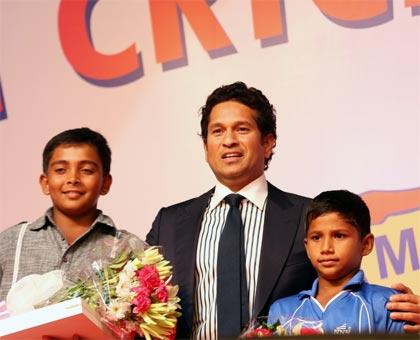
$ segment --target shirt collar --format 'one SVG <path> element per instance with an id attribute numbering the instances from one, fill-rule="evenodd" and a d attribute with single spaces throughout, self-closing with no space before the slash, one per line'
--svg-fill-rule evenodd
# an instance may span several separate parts
<path id="1" fill-rule="evenodd" d="M 49 225 L 56 226 L 56 225 L 52 217 L 52 209 L 54 208 L 50 207 L 45 213 L 45 214 L 30 224 L 29 227 L 30 230 L 36 231 L 48 226 Z M 112 228 L 114 229 L 116 228 L 114 223 L 112 219 L 108 216 L 103 214 L 101 210 L 98 209 L 97 212 L 98 213 L 97 217 L 94 221 L 90 227 L 91 228 L 98 224 L 102 224 Z"/>
<path id="2" fill-rule="evenodd" d="M 268 186 L 266 178 L 264 172 L 262 175 L 241 189 L 237 193 L 241 195 L 251 202 L 261 210 L 263 210 L 266 199 L 268 195 Z M 227 195 L 233 193 L 230 189 L 218 181 L 215 187 L 214 193 L 210 201 L 209 208 L 210 211 L 214 209 Z"/>
<path id="3" fill-rule="evenodd" d="M 366 283 L 363 270 L 359 270 L 346 284 L 343 288 L 343 290 L 356 290 L 356 287 L 362 285 L 365 281 Z M 318 289 L 318 285 L 319 279 L 317 278 L 313 283 L 311 290 L 307 290 L 303 291 L 298 294 L 299 297 L 302 298 L 309 296 L 315 297 Z"/>

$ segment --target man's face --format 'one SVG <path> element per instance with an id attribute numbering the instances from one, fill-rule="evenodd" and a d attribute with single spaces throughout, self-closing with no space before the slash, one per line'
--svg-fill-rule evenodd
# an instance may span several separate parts
<path id="1" fill-rule="evenodd" d="M 110 175 L 104 176 L 101 161 L 96 150 L 93 146 L 85 144 L 75 145 L 62 145 L 57 147 L 54 151 L 48 165 L 47 173 L 41 175 L 40 180 L 41 188 L 46 195 L 50 195 L 54 208 L 54 214 L 61 214 L 67 216 L 80 217 L 89 215 L 95 212 L 97 203 L 98 197 L 107 193 L 110 187 L 112 180 Z"/>
<path id="2" fill-rule="evenodd" d="M 362 257 L 370 253 L 373 245 L 373 238 L 372 234 L 368 234 L 362 240 L 356 227 L 350 224 L 337 213 L 327 213 L 318 217 L 311 221 L 305 240 L 305 245 L 308 256 L 313 266 L 318 273 L 320 281 L 324 280 L 338 284 L 347 282 L 358 270 L 361 263 Z"/>
<path id="3" fill-rule="evenodd" d="M 207 142 L 204 145 L 206 155 L 206 159 L 215 175 L 220 182 L 228 187 L 233 191 L 239 190 L 263 174 L 264 170 L 264 160 L 271 155 L 275 142 L 272 133 L 262 138 L 254 117 L 258 114 L 254 110 L 238 102 L 232 101 L 227 101 L 218 104 L 211 110 L 208 128 Z"/>

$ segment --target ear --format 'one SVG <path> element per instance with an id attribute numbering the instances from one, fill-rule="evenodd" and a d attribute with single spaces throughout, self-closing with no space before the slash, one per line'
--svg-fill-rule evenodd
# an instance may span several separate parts
<path id="1" fill-rule="evenodd" d="M 203 147 L 205 154 L 205 159 L 207 163 L 208 161 L 208 155 L 207 142 L 203 140 Z"/>
<path id="2" fill-rule="evenodd" d="M 271 133 L 269 133 L 269 134 L 263 137 L 263 144 L 265 151 L 265 159 L 269 158 L 273 152 L 273 150 L 276 145 L 276 139 L 275 139 L 273 134 Z"/>
<path id="3" fill-rule="evenodd" d="M 366 256 L 366 255 L 370 254 L 373 249 L 374 241 L 374 236 L 372 233 L 368 233 L 362 240 L 362 256 Z"/>
<path id="4" fill-rule="evenodd" d="M 104 176 L 102 186 L 100 193 L 101 195 L 105 195 L 109 192 L 112 182 L 112 176 L 109 174 Z"/>
<path id="5" fill-rule="evenodd" d="M 48 179 L 47 175 L 43 173 L 44 174 L 41 174 L 39 178 L 39 182 L 41 187 L 42 192 L 46 195 L 49 195 L 50 193 L 48 183 Z"/>
<path id="6" fill-rule="evenodd" d="M 304 243 L 305 249 L 308 257 L 309 259 L 309 253 L 307 247 L 307 245 L 308 241 L 306 237 L 304 239 Z"/>

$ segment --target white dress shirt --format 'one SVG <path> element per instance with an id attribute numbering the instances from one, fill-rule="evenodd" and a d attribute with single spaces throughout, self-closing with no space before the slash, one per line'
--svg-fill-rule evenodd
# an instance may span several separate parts
<path id="1" fill-rule="evenodd" d="M 217 339 L 217 306 L 216 302 L 217 282 L 217 261 L 219 241 L 230 206 L 222 200 L 233 191 L 218 182 L 216 185 L 214 193 L 204 214 L 198 240 L 196 260 L 195 277 L 196 284 L 195 295 L 195 309 L 193 327 L 193 338 L 198 339 Z M 237 192 L 245 198 L 241 203 L 240 208 L 244 229 L 246 269 L 249 297 L 249 309 L 251 318 L 255 299 L 259 269 L 259 265 L 263 232 L 266 201 L 268 194 L 268 185 L 264 174 Z"/>

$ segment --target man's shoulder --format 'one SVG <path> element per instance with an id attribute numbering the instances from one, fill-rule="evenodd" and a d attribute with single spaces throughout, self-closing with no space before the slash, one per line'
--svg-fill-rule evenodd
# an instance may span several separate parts
<path id="1" fill-rule="evenodd" d="M 310 203 L 312 199 L 308 197 L 294 193 L 284 191 L 275 186 L 269 182 L 268 183 L 268 192 L 269 196 L 281 198 L 279 199 L 286 199 L 295 204 L 308 204 Z"/>
<path id="2" fill-rule="evenodd" d="M 213 188 L 208 191 L 204 193 L 199 196 L 182 201 L 162 208 L 162 210 L 168 210 L 166 211 L 182 209 L 190 206 L 200 202 L 207 202 L 214 190 L 214 188 Z"/>

